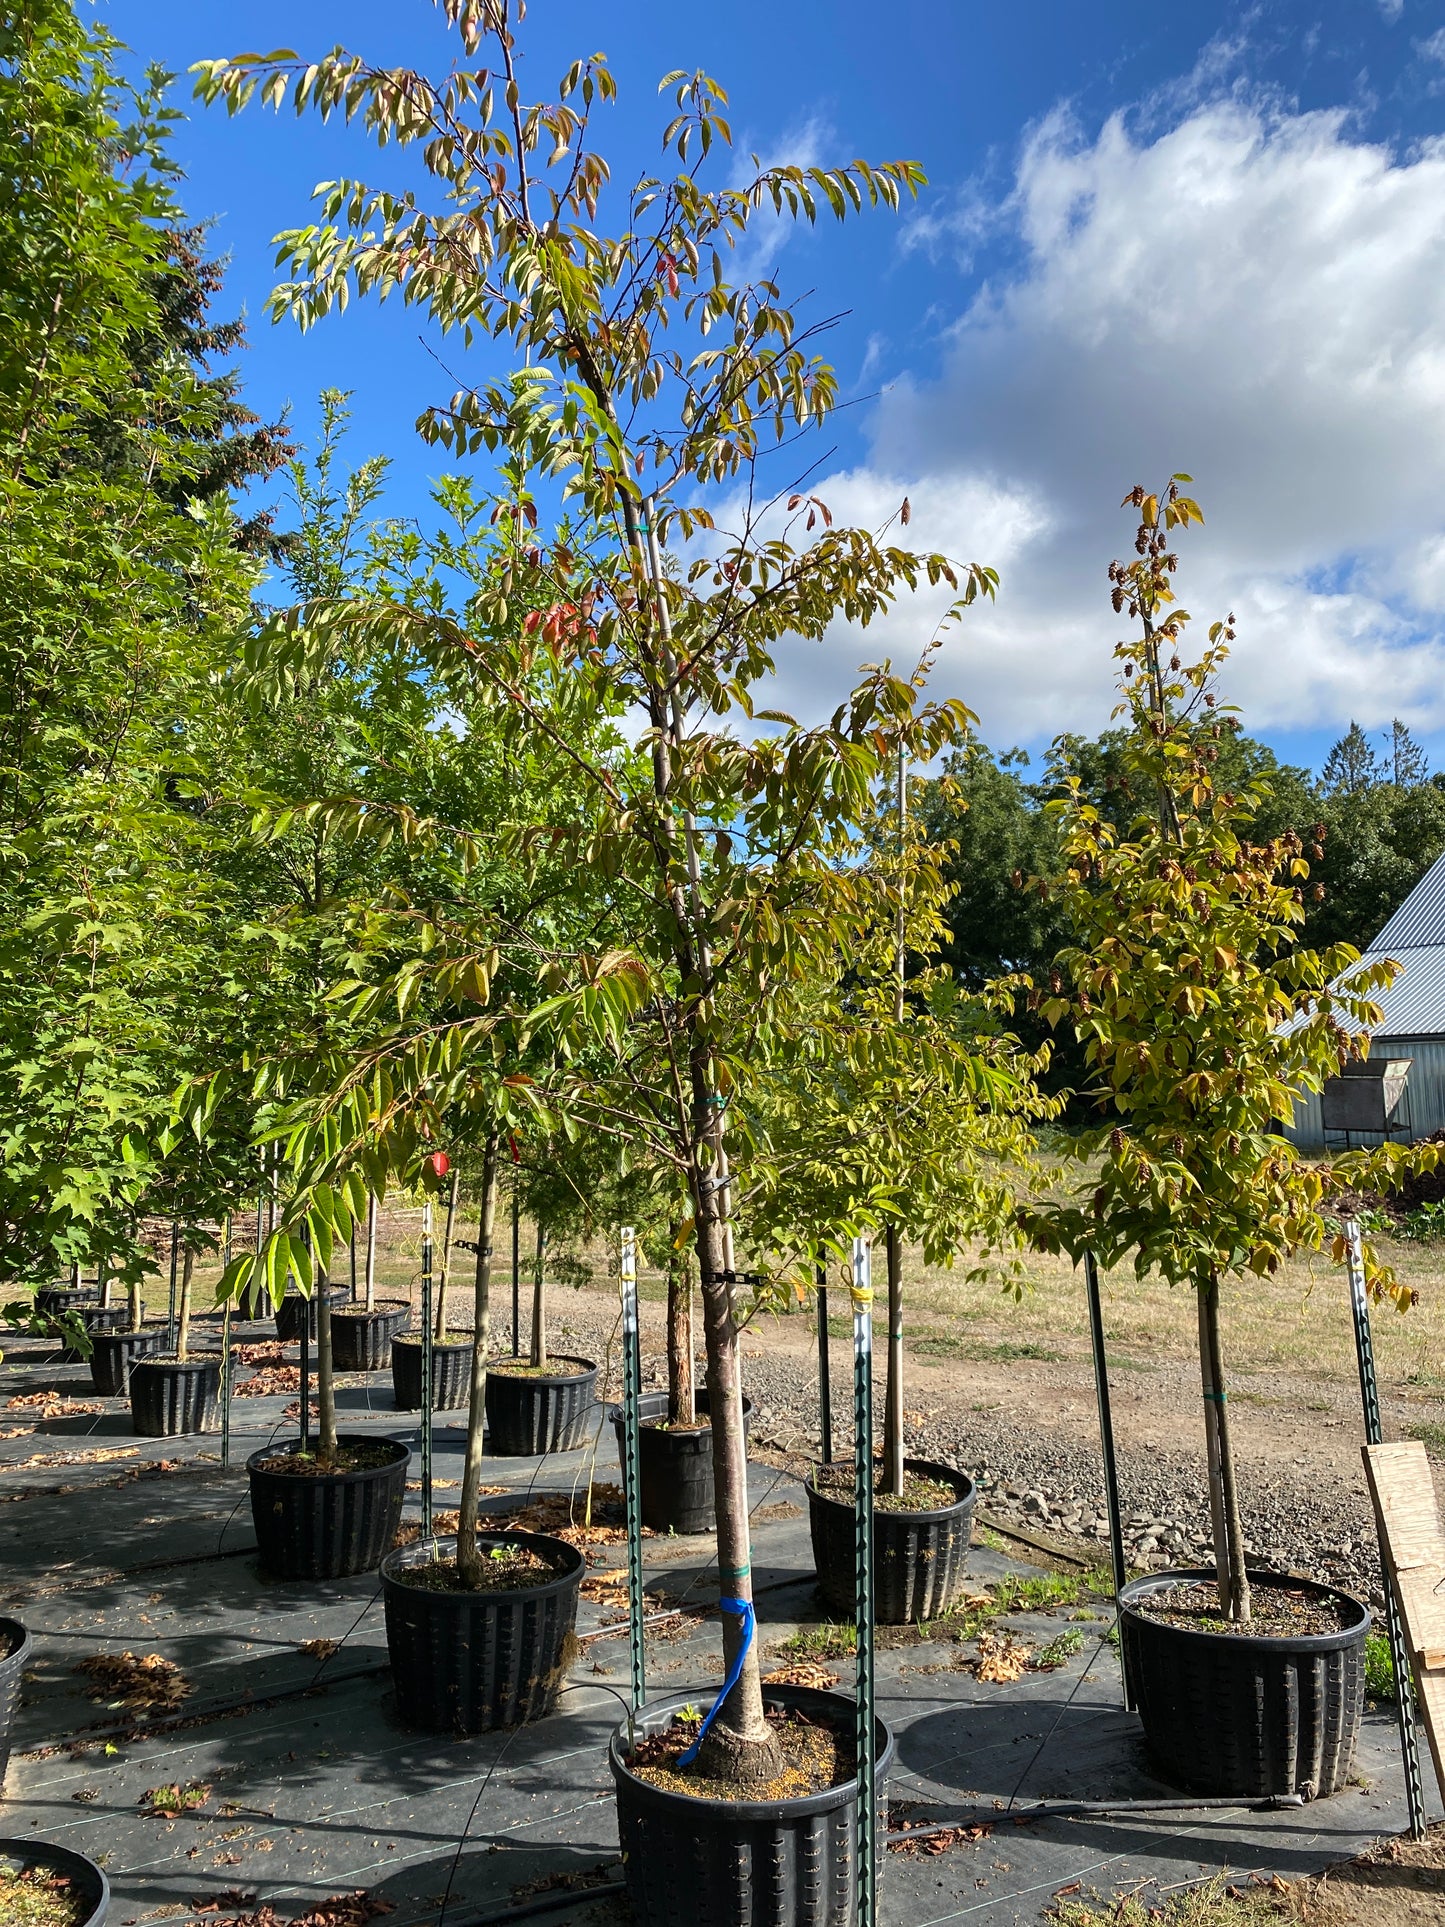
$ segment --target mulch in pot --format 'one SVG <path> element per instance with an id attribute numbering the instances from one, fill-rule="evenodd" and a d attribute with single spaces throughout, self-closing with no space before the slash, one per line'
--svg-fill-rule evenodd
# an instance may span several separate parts
<path id="1" fill-rule="evenodd" d="M 1246 1621 L 1233 1620 L 1220 1607 L 1217 1590 L 1210 1585 L 1185 1585 L 1157 1593 L 1132 1608 L 1142 1617 L 1161 1624 L 1229 1637 L 1285 1638 L 1340 1633 L 1356 1625 L 1359 1611 L 1346 1601 L 1293 1587 L 1283 1577 L 1275 1584 L 1251 1579 L 1251 1618 Z"/>
<path id="2" fill-rule="evenodd" d="M 676 1762 L 697 1737 L 700 1719 L 674 1718 L 669 1727 L 640 1741 L 626 1760 L 628 1770 L 637 1778 L 672 1793 L 712 1801 L 777 1801 L 803 1798 L 849 1781 L 856 1775 L 854 1734 L 829 1720 L 815 1719 L 797 1709 L 768 1707 L 765 1717 L 781 1748 L 785 1763 L 782 1773 L 763 1783 L 703 1775 L 693 1766 L 680 1770 Z"/>
<path id="3" fill-rule="evenodd" d="M 0 1861 L 0 1922 L 5 1927 L 75 1927 L 88 1918 L 93 1909 L 93 1900 L 79 1891 L 71 1878 L 49 1866 L 22 1867 Z"/>
<path id="4" fill-rule="evenodd" d="M 559 1569 L 554 1563 L 528 1548 L 517 1545 L 500 1545 L 484 1551 L 479 1584 L 464 1584 L 456 1559 L 440 1559 L 400 1570 L 393 1575 L 398 1583 L 421 1590 L 469 1593 L 525 1590 L 557 1577 Z"/>
<path id="5" fill-rule="evenodd" d="M 343 1443 L 329 1460 L 324 1461 L 315 1453 L 284 1452 L 260 1462 L 259 1471 L 287 1476 L 323 1478 L 390 1465 L 397 1462 L 394 1441 L 373 1443 Z"/>
<path id="6" fill-rule="evenodd" d="M 581 1363 L 569 1357 L 560 1357 L 539 1367 L 505 1354 L 487 1361 L 487 1374 L 505 1377 L 551 1379 L 581 1378 L 597 1370 L 594 1363 Z"/>
<path id="7" fill-rule="evenodd" d="M 905 1469 L 902 1497 L 885 1492 L 882 1487 L 881 1467 L 874 1485 L 874 1511 L 923 1512 L 945 1509 L 961 1503 L 956 1486 Z M 854 1490 L 853 1474 L 848 1468 L 834 1465 L 815 1467 L 812 1481 L 816 1489 L 827 1496 L 851 1501 Z"/>

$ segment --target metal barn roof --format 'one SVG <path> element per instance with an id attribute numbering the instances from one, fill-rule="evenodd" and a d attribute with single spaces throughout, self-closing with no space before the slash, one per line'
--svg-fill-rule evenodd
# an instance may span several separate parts
<path id="1" fill-rule="evenodd" d="M 1442 855 L 1418 883 L 1377 936 L 1370 948 L 1372 955 L 1386 954 L 1401 956 L 1403 951 L 1430 946 L 1445 946 L 1445 855 Z"/>
<path id="2" fill-rule="evenodd" d="M 1445 1035 L 1445 945 L 1411 948 L 1393 945 L 1388 949 L 1378 942 L 1362 959 L 1362 964 L 1376 962 L 1392 957 L 1404 967 L 1387 990 L 1375 993 L 1374 1000 L 1382 1011 L 1382 1020 L 1371 1032 L 1376 1039 L 1396 1039 Z M 1409 908 L 1407 902 L 1392 924 Z"/>

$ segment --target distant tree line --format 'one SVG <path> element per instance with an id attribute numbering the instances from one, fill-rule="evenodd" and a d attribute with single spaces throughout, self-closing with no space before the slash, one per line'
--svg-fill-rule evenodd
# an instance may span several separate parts
<path id="1" fill-rule="evenodd" d="M 946 865 L 956 892 L 948 908 L 949 934 L 943 954 L 961 983 L 974 988 L 1015 970 L 1045 974 L 1066 939 L 1059 903 L 1028 888 L 1028 879 L 1058 873 L 1058 818 L 1046 806 L 1064 795 L 1068 778 L 1078 778 L 1084 798 L 1125 832 L 1146 801 L 1130 794 L 1123 730 L 1109 730 L 1094 739 L 1072 733 L 1059 738 L 1045 766 L 1035 775 L 1026 752 L 1016 748 L 998 754 L 977 738 L 947 758 L 942 775 L 921 786 L 919 805 L 929 836 L 955 845 Z M 1302 942 L 1313 948 L 1346 941 L 1363 951 L 1445 847 L 1445 772 L 1430 773 L 1426 756 L 1403 722 L 1394 721 L 1379 749 L 1357 722 L 1333 745 L 1317 777 L 1303 767 L 1281 762 L 1268 744 L 1238 732 L 1221 746 L 1220 785 L 1258 790 L 1262 798 L 1255 825 L 1262 840 L 1292 829 L 1322 853 L 1312 857 Z M 1077 1068 L 1061 1060 L 1055 1068 L 1061 1083 L 1072 1083 Z M 1021 1007 L 1017 1026 L 1030 1038 L 1033 1026 Z"/>

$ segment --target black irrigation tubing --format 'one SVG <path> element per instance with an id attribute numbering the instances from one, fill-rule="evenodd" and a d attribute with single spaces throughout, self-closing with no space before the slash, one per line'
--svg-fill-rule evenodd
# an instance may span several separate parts
<path id="1" fill-rule="evenodd" d="M 308 1682 L 213 1704 L 153 1721 L 116 1723 L 84 1728 L 63 1742 L 54 1742 L 19 1753 L 16 1758 L 49 1758 L 77 1748 L 86 1748 L 112 1741 L 134 1745 L 153 1738 L 207 1724 L 234 1715 L 262 1710 L 360 1679 L 372 1677 L 391 1670 L 388 1659 L 337 1674 L 317 1684 L 315 1674 Z"/>
<path id="2" fill-rule="evenodd" d="M 1208 1811 L 1245 1811 L 1258 1812 L 1299 1809 L 1307 1803 L 1304 1794 L 1294 1793 L 1257 1797 L 1146 1798 L 1090 1801 L 1070 1800 L 1040 1801 L 1026 1808 L 980 1807 L 966 1809 L 950 1820 L 886 1832 L 880 1838 L 885 1842 L 919 1841 L 976 1825 L 1023 1825 L 1054 1818 L 1083 1817 L 1106 1817 L 1114 1815 Z"/>

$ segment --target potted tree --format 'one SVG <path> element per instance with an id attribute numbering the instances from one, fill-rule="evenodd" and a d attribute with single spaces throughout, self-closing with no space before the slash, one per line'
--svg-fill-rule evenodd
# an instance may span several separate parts
<path id="1" fill-rule="evenodd" d="M 325 1262 L 314 1267 L 305 1241 L 287 1241 L 280 1254 L 295 1269 L 302 1294 L 313 1298 L 316 1306 L 317 1434 L 313 1447 L 303 1422 L 302 1438 L 288 1447 L 263 1446 L 246 1461 L 252 1511 L 262 1569 L 284 1579 L 332 1579 L 374 1569 L 393 1543 L 401 1520 L 410 1452 L 400 1441 L 337 1433 L 331 1303 Z M 250 1280 L 249 1270 L 236 1282 L 234 1265 L 223 1287 L 240 1291 Z"/>
<path id="2" fill-rule="evenodd" d="M 1185 660 L 1186 613 L 1175 604 L 1173 533 L 1203 519 L 1180 474 L 1157 496 L 1135 488 L 1136 560 L 1110 566 L 1113 606 L 1138 622 L 1139 634 L 1118 646 L 1133 824 L 1107 823 L 1070 778 L 1058 808 L 1065 873 L 1051 883 L 1074 931 L 1048 982 L 1031 993 L 1046 1022 L 1072 1029 L 1097 1080 L 1090 1094 L 1100 1121 L 1069 1145 L 1083 1172 L 1069 1195 L 1029 1206 L 1023 1221 L 1039 1248 L 1159 1274 L 1196 1295 L 1214 1567 L 1152 1574 L 1127 1586 L 1120 1600 L 1125 1663 L 1151 1752 L 1166 1778 L 1202 1792 L 1232 1796 L 1334 1792 L 1349 1779 L 1361 1706 L 1368 1608 L 1333 1588 L 1248 1566 L 1220 1331 L 1220 1298 L 1231 1283 L 1269 1277 L 1295 1252 L 1320 1250 L 1338 1236 L 1329 1212 L 1346 1189 L 1389 1187 L 1408 1165 L 1433 1166 L 1439 1153 L 1430 1145 L 1309 1162 L 1281 1133 L 1297 1099 L 1367 1051 L 1373 993 L 1393 979 L 1393 962 L 1363 964 L 1347 944 L 1312 953 L 1298 946 L 1311 855 L 1296 832 L 1256 844 L 1249 838 L 1260 794 L 1227 789 L 1216 774 L 1235 719 L 1220 708 L 1213 683 L 1234 634 L 1232 617 L 1211 627 L 1208 648 Z M 1402 1295 L 1391 1274 L 1366 1253 L 1375 1293 Z"/>
<path id="3" fill-rule="evenodd" d="M 152 1352 L 130 1357 L 128 1391 L 135 1432 L 150 1436 L 175 1436 L 216 1430 L 222 1362 L 219 1352 L 192 1353 L 191 1341 L 193 1271 L 198 1248 L 197 1235 L 188 1230 L 183 1233 L 183 1253 L 174 1353 Z"/>
<path id="4" fill-rule="evenodd" d="M 474 1341 L 466 1333 L 449 1328 L 446 1317 L 450 1308 L 449 1288 L 454 1241 L 454 1219 L 461 1165 L 459 1158 L 454 1170 L 443 1242 L 442 1260 L 432 1313 L 431 1403 L 434 1410 L 456 1410 L 468 1404 Z M 419 1410 L 422 1404 L 422 1341 L 419 1334 L 398 1334 L 392 1339 L 391 1358 L 394 1400 L 398 1409 Z M 484 1230 L 479 1225 L 477 1244 L 483 1242 Z"/>
<path id="5" fill-rule="evenodd" d="M 487 1379 L 486 1408 L 491 1447 L 497 1455 L 553 1454 L 575 1449 L 590 1437 L 599 1367 L 593 1360 L 551 1353 L 548 1342 L 548 1227 L 570 1204 L 577 1190 L 555 1147 L 544 1143 L 535 1164 L 524 1158 L 518 1165 L 522 1204 L 535 1223 L 529 1347 L 525 1358 L 500 1357 L 492 1360 Z"/>
<path id="6" fill-rule="evenodd" d="M 393 1342 L 411 1320 L 410 1300 L 378 1304 L 375 1291 L 376 1199 L 369 1196 L 366 1219 L 366 1245 L 361 1306 L 354 1303 L 354 1289 L 349 1301 L 332 1311 L 331 1320 L 336 1369 L 367 1371 L 386 1369 L 391 1360 Z M 446 1222 L 440 1288 L 437 1301 L 439 1337 L 460 1179 L 460 1165 L 453 1170 Z M 353 1289 L 355 1284 L 355 1238 L 351 1242 Z"/>
<path id="7" fill-rule="evenodd" d="M 535 970 L 540 996 L 525 1024 L 556 1043 L 557 1107 L 570 1120 L 667 1160 L 688 1195 L 707 1355 L 726 1687 L 695 1746 L 675 1703 L 661 1702 L 615 1737 L 611 1757 L 633 1904 L 645 1922 L 735 1917 L 740 1884 L 780 1923 L 848 1918 L 856 1876 L 852 1705 L 834 1695 L 763 1689 L 754 1629 L 738 1332 L 749 1291 L 736 1266 L 730 1140 L 747 1136 L 746 1094 L 774 1048 L 778 1013 L 809 975 L 833 977 L 871 897 L 857 864 L 857 824 L 870 787 L 897 753 L 930 760 L 966 726 L 962 705 L 924 703 L 918 678 L 875 667 L 821 727 L 783 719 L 757 738 L 739 738 L 780 636 L 820 639 L 838 618 L 869 622 L 922 582 L 950 585 L 959 604 L 993 589 L 992 572 L 898 547 L 887 530 L 833 529 L 827 505 L 800 493 L 772 521 L 713 536 L 687 582 L 663 573 L 662 544 L 711 528 L 710 512 L 670 502 L 750 468 L 764 441 L 825 418 L 836 386 L 773 287 L 729 284 L 721 260 L 759 207 L 805 214 L 896 201 L 922 178 L 915 164 L 764 168 L 743 188 L 706 189 L 686 155 L 727 143 L 721 91 L 706 76 L 672 76 L 680 111 L 667 132 L 680 172 L 629 200 L 625 238 L 606 242 L 588 226 L 608 171 L 588 145 L 588 113 L 614 86 L 602 61 L 580 61 L 563 80 L 561 104 L 524 105 L 516 82 L 479 94 L 470 77 L 433 84 L 336 53 L 312 67 L 290 58 L 203 62 L 198 91 L 235 106 L 294 87 L 298 106 L 346 99 L 385 142 L 400 130 L 398 102 L 436 104 L 425 161 L 452 197 L 440 228 L 412 212 L 393 222 L 388 197 L 366 242 L 346 225 L 367 194 L 333 198 L 325 226 L 290 236 L 292 278 L 279 303 L 313 320 L 333 305 L 356 267 L 368 286 L 403 289 L 445 325 L 488 326 L 526 359 L 525 373 L 458 397 L 429 424 L 452 447 L 500 449 L 513 501 L 518 471 L 542 464 L 585 504 L 587 534 L 543 548 L 499 527 L 497 566 L 458 616 L 443 601 L 319 599 L 267 626 L 251 653 L 266 675 L 294 675 L 348 631 L 406 639 L 432 675 L 490 705 L 494 729 L 513 755 L 549 758 L 571 808 L 555 817 L 503 812 L 488 843 L 520 859 L 544 841 L 570 849 L 575 890 L 606 880 L 613 914 L 579 930 L 438 912 L 387 988 L 452 985 L 506 954 Z M 412 1128 L 496 1080 L 497 1020 L 487 1009 L 370 1051 L 296 1133 L 293 1154 L 303 1164 L 350 1158 L 358 1134 L 381 1128 L 362 1097 L 386 1065 L 387 1129 Z M 485 43 L 500 72 L 514 73 L 512 10 L 451 8 L 469 60 Z M 796 1792 L 799 1712 L 832 1743 Z M 641 758 L 629 759 L 601 725 L 629 711 L 645 718 Z M 670 361 L 662 321 L 711 327 L 708 344 Z M 441 228 L 466 220 L 470 251 L 459 263 Z M 481 141 L 493 159 L 484 173 L 465 160 Z M 650 506 L 635 478 L 656 481 Z"/>

